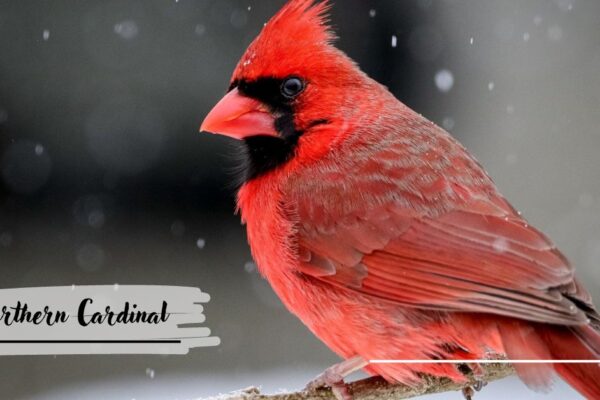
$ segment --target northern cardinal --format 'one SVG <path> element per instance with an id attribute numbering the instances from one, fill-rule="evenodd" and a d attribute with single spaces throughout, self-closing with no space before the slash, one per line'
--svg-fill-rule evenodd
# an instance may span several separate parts
<path id="1" fill-rule="evenodd" d="M 267 23 L 236 66 L 227 95 L 207 115 L 200 129 L 240 139 L 244 144 L 245 177 L 238 194 L 238 207 L 245 225 L 252 252 L 260 271 L 290 311 L 345 361 L 324 371 L 311 385 L 330 385 L 344 398 L 343 377 L 361 368 L 391 382 L 418 383 L 424 374 L 446 377 L 463 383 L 466 378 L 453 364 L 369 364 L 369 360 L 385 359 L 416 360 L 477 360 L 496 353 L 511 359 L 557 359 L 596 360 L 600 358 L 600 318 L 588 293 L 575 278 L 572 266 L 549 239 L 525 221 L 500 194 L 491 179 L 473 157 L 444 130 L 400 102 L 387 89 L 365 75 L 351 59 L 332 45 L 334 35 L 327 24 L 328 1 L 291 0 Z M 600 364 L 570 364 L 517 364 L 516 369 L 523 381 L 533 388 L 545 388 L 555 372 L 589 399 L 600 399 Z"/>

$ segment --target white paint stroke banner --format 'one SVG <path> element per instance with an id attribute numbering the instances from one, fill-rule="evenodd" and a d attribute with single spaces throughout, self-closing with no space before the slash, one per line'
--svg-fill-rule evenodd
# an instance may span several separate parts
<path id="1" fill-rule="evenodd" d="M 210 296 L 199 289 L 191 287 L 115 285 L 91 286 L 74 286 L 7 289 L 0 289 L 0 355 L 112 354 L 187 354 L 191 348 L 216 346 L 220 344 L 220 338 L 211 335 L 210 329 L 199 325 L 205 322 L 202 304 L 209 302 Z"/>

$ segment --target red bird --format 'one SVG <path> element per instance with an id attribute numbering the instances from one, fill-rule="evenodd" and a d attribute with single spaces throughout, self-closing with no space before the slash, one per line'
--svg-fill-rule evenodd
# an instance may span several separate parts
<path id="1" fill-rule="evenodd" d="M 547 237 L 530 225 L 506 201 L 477 161 L 447 132 L 401 103 L 384 87 L 364 74 L 351 59 L 331 44 L 335 36 L 327 25 L 328 1 L 291 0 L 264 27 L 235 68 L 228 93 L 207 116 L 200 130 L 223 134 L 244 141 L 245 181 L 238 194 L 238 205 L 258 268 L 290 311 L 299 317 L 308 328 L 346 361 L 327 369 L 311 386 L 330 385 L 344 398 L 343 377 L 361 368 L 391 382 L 418 383 L 423 373 L 465 382 L 465 377 L 454 364 L 369 364 L 370 359 L 411 359 L 476 360 L 500 354 L 512 359 L 555 359 L 596 360 L 600 358 L 600 318 L 588 293 L 575 278 L 572 266 Z M 518 375 L 532 388 L 548 386 L 554 371 L 588 399 L 600 399 L 600 365 L 599 364 L 516 364 Z"/>

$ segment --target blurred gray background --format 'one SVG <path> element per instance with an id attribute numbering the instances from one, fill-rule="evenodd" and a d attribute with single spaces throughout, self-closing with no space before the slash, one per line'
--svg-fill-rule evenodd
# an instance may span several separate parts
<path id="1" fill-rule="evenodd" d="M 234 208 L 229 139 L 196 132 L 202 119 L 227 88 L 230 73 L 249 42 L 284 1 L 230 0 L 118 0 L 112 1 L 0 0 L 0 286 L 9 287 L 85 284 L 159 284 L 199 286 L 213 297 L 206 309 L 207 323 L 222 340 L 220 348 L 194 350 L 188 356 L 77 356 L 0 358 L 2 399 L 191 399 L 256 384 L 270 390 L 297 388 L 338 359 L 283 308 L 266 283 L 256 273 Z M 332 19 L 340 38 L 338 45 L 403 101 L 450 131 L 478 157 L 509 199 L 535 225 L 552 237 L 578 268 L 578 274 L 600 302 L 600 2 L 596 0 L 336 0 Z M 514 379 L 491 385 L 477 399 L 522 398 L 574 399 L 579 397 L 562 383 L 550 396 L 534 395 Z M 461 394 L 453 393 L 431 398 L 459 400 Z"/>

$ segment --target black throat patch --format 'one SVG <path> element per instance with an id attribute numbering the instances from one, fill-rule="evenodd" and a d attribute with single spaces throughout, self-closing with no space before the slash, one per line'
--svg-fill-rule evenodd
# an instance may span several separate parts
<path id="1" fill-rule="evenodd" d="M 278 137 L 266 136 L 252 136 L 245 138 L 241 149 L 242 159 L 240 167 L 241 182 L 244 183 L 278 167 L 290 160 L 294 155 L 298 141 L 303 132 L 294 125 L 294 100 L 286 97 L 281 93 L 281 86 L 284 80 L 273 78 L 262 78 L 252 81 L 234 81 L 230 87 L 230 91 L 237 87 L 241 94 L 260 101 L 269 107 L 272 113 L 277 116 L 275 122 L 275 127 L 279 135 Z M 328 122 L 324 120 L 319 120 L 309 126 Z"/>

